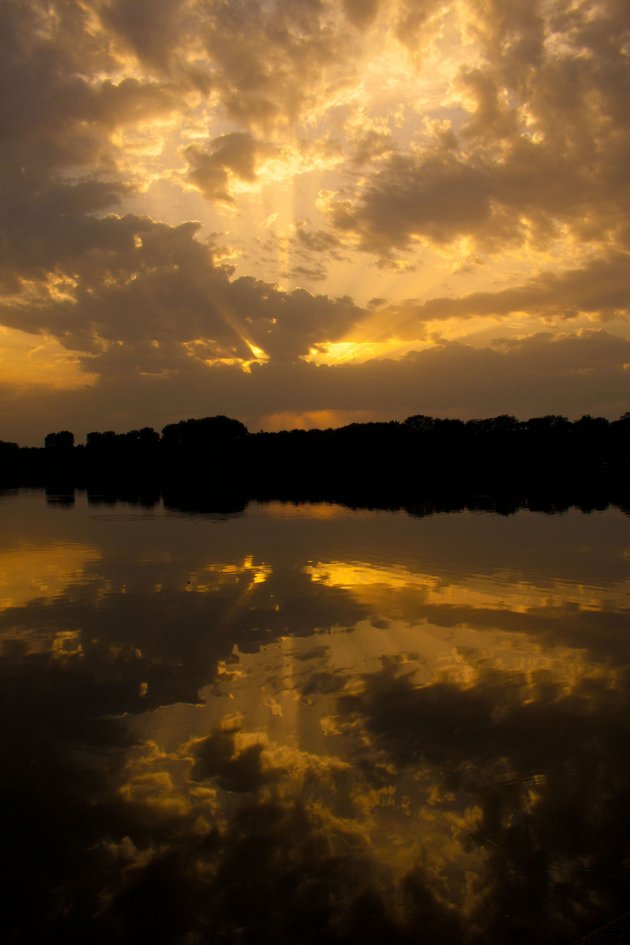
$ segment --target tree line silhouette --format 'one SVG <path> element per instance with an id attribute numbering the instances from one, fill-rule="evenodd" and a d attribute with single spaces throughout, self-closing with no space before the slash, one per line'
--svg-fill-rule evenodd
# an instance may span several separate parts
<path id="1" fill-rule="evenodd" d="M 240 421 L 223 416 L 189 419 L 165 426 L 160 433 L 149 427 L 118 433 L 112 431 L 88 433 L 85 444 L 76 444 L 72 431 L 49 432 L 42 447 L 24 447 L 0 441 L 0 484 L 5 487 L 45 486 L 54 491 L 79 487 L 98 494 L 176 495 L 181 506 L 188 496 L 213 498 L 218 492 L 251 498 L 324 499 L 391 508 L 430 496 L 468 496 L 483 504 L 484 497 L 565 496 L 569 493 L 594 496 L 594 504 L 611 501 L 627 504 L 630 476 L 630 412 L 614 421 L 586 415 L 575 421 L 551 414 L 522 421 L 507 415 L 466 421 L 415 415 L 401 421 L 354 423 L 339 428 L 250 433 Z"/>

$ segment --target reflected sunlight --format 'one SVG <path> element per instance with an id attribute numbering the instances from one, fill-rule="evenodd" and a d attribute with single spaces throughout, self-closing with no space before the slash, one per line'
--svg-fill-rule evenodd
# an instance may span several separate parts
<path id="1" fill-rule="evenodd" d="M 240 564 L 209 564 L 202 570 L 192 573 L 186 583 L 186 590 L 192 592 L 210 592 L 215 590 L 223 583 L 226 576 L 230 578 L 244 575 L 248 581 L 242 593 L 246 593 L 258 584 L 264 583 L 272 573 L 272 568 L 265 564 L 255 564 L 251 555 L 247 555 Z M 213 577 L 208 579 L 209 574 Z"/>
<path id="2" fill-rule="evenodd" d="M 618 581 L 608 588 L 550 579 L 542 586 L 537 586 L 535 575 L 529 577 L 506 568 L 488 577 L 472 573 L 455 582 L 451 575 L 423 573 L 398 565 L 385 567 L 364 562 L 349 562 L 332 561 L 312 563 L 305 570 L 314 581 L 350 590 L 358 599 L 376 605 L 383 602 L 389 591 L 406 589 L 414 593 L 411 604 L 455 605 L 470 608 L 473 615 L 475 608 L 486 608 L 523 614 L 538 608 L 565 607 L 571 605 L 590 611 L 601 611 L 624 607 L 630 588 L 630 578 Z M 405 597 L 400 596 L 399 606 L 404 606 Z"/>
<path id="3" fill-rule="evenodd" d="M 58 598 L 69 588 L 81 582 L 88 566 L 96 564 L 101 555 L 95 546 L 67 543 L 60 545 L 30 545 L 22 544 L 10 549 L 0 549 L 0 609 L 5 610 L 21 607 L 33 600 Z"/>
<path id="4" fill-rule="evenodd" d="M 532 915 L 538 939 L 570 945 L 584 924 L 582 918 L 563 918 L 562 907 L 583 909 L 589 887 L 599 884 L 592 917 L 617 910 L 625 883 L 628 710 L 626 519 L 618 509 L 588 516 L 571 509 L 565 516 L 409 515 L 322 505 L 253 504 L 237 516 L 183 515 L 168 509 L 90 503 L 81 495 L 70 509 L 28 493 L 1 499 L 8 526 L 21 507 L 29 534 L 65 535 L 65 541 L 29 541 L 0 551 L 0 613 L 9 725 L 9 760 L 28 797 L 47 798 L 63 824 L 62 838 L 45 826 L 56 856 L 36 863 L 58 885 L 63 879 L 82 904 L 84 872 L 93 884 L 86 925 L 147 914 L 132 897 L 146 885 L 158 918 L 168 913 L 170 889 L 192 900 L 202 928 L 253 929 L 287 907 L 282 890 L 331 903 L 336 911 L 320 937 L 353 920 L 358 903 L 375 903 L 395 945 L 415 940 L 429 928 L 433 942 L 499 945 Z M 279 945 L 298 940 L 293 912 L 276 938 Z M 67 866 L 67 850 L 76 850 L 82 877 Z M 549 547 L 563 577 L 549 575 Z M 365 941 L 354 927 L 347 941 Z"/>

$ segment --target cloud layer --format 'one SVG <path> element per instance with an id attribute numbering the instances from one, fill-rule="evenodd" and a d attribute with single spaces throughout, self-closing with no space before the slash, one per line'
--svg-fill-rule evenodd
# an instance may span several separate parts
<path id="1" fill-rule="evenodd" d="M 7 0 L 0 12 L 0 327 L 0 368 L 4 363 L 7 398 L 1 435 L 40 438 L 44 393 L 28 351 L 55 350 L 55 403 L 79 419 L 91 404 L 95 426 L 115 426 L 145 409 L 154 423 L 221 410 L 262 424 L 280 416 L 400 415 L 410 412 L 622 412 L 628 402 L 627 323 L 630 305 L 630 231 L 628 227 L 630 135 L 626 104 L 630 15 L 624 2 L 471 2 L 284 2 L 54 0 L 45 7 L 30 0 Z M 370 344 L 370 360 L 335 362 L 339 346 Z M 134 411 L 118 408 L 133 391 Z M 318 351 L 329 366 L 307 364 Z M 397 346 L 399 361 L 382 360 Z"/>

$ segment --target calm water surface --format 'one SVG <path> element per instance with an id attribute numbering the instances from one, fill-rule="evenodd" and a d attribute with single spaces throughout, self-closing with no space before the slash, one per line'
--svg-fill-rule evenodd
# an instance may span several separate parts
<path id="1" fill-rule="evenodd" d="M 269 943 L 571 943 L 629 909 L 630 683 L 630 519 L 617 510 L 556 515 L 452 513 L 414 519 L 403 513 L 353 511 L 330 505 L 252 504 L 244 513 L 195 515 L 127 505 L 59 504 L 34 491 L 0 498 L 0 639 L 2 647 L 3 853 L 9 876 L 4 940 L 63 934 L 66 942 Z"/>

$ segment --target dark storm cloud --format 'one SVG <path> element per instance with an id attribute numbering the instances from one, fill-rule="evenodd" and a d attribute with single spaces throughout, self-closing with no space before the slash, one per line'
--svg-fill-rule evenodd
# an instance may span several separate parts
<path id="1" fill-rule="evenodd" d="M 190 4 L 177 0 L 110 0 L 110 2 L 98 3 L 94 4 L 104 25 L 112 31 L 142 63 L 158 71 L 168 70 L 171 53 L 182 35 Z"/>
<path id="2" fill-rule="evenodd" d="M 347 39 L 328 18 L 326 4 L 317 0 L 280 0 L 267 4 L 252 3 L 247 0 L 221 0 L 202 5 L 205 16 L 201 29 L 201 35 L 221 92 L 223 106 L 233 118 L 254 125 L 263 126 L 294 121 L 302 111 L 317 100 L 317 95 L 326 80 L 326 71 L 348 51 Z"/>
<path id="3" fill-rule="evenodd" d="M 447 242 L 461 233 L 477 231 L 483 226 L 489 226 L 492 213 L 490 198 L 490 184 L 483 166 L 473 166 L 450 154 L 438 155 L 419 160 L 413 156 L 396 154 L 389 158 L 369 180 L 358 204 L 351 200 L 337 200 L 331 206 L 331 219 L 333 226 L 342 231 L 352 231 L 358 234 L 363 248 L 376 252 L 406 246 L 413 234 L 422 233 L 437 242 Z"/>
<path id="4" fill-rule="evenodd" d="M 176 78 L 183 88 L 195 88 L 205 94 L 211 91 L 219 96 L 221 105 L 230 117 L 243 124 L 260 127 L 293 122 L 317 100 L 318 93 L 328 80 L 326 71 L 343 60 L 349 49 L 349 41 L 332 5 L 321 0 L 276 0 L 270 3 L 259 3 L 248 0 L 160 0 L 156 3 L 145 0 L 110 0 L 95 4 L 102 24 L 125 50 L 133 53 L 140 63 L 155 74 Z M 365 24 L 374 11 L 375 2 L 348 0 L 348 14 L 356 22 Z"/>
<path id="5" fill-rule="evenodd" d="M 222 135 L 210 142 L 209 151 L 193 145 L 186 148 L 184 154 L 190 166 L 188 178 L 203 194 L 207 199 L 234 202 L 228 189 L 231 176 L 247 181 L 253 181 L 256 177 L 256 164 L 259 156 L 271 151 L 247 133 L 231 133 Z"/>
<path id="6" fill-rule="evenodd" d="M 135 357 L 149 370 L 160 371 L 170 367 L 184 368 L 191 352 L 181 346 L 200 339 L 198 355 L 204 359 L 227 357 L 251 359 L 250 341 L 274 357 L 295 359 L 323 337 L 336 337 L 350 329 L 361 313 L 351 300 L 314 296 L 300 288 L 286 294 L 270 284 L 246 277 L 231 281 L 227 270 L 213 266 L 211 249 L 194 238 L 199 225 L 185 222 L 176 228 L 131 215 L 98 219 L 86 218 L 74 231 L 70 228 L 67 244 L 57 243 L 53 251 L 73 268 L 77 285 L 71 289 L 72 298 L 54 299 L 46 295 L 27 306 L 21 302 L 3 305 L 0 316 L 5 325 L 33 332 L 45 331 L 59 339 L 66 347 L 96 355 L 84 361 L 86 369 L 97 372 L 132 368 Z"/>
<path id="7" fill-rule="evenodd" d="M 364 28 L 370 24 L 375 18 L 378 13 L 379 5 L 379 0 L 342 0 L 343 8 L 348 20 L 355 26 L 359 28 Z"/>
<path id="8" fill-rule="evenodd" d="M 493 73 L 488 69 L 477 68 L 463 73 L 460 79 L 461 85 L 475 99 L 475 109 L 464 130 L 464 134 L 469 137 L 499 143 L 503 140 L 511 138 L 518 133 L 518 118 L 516 112 L 500 95 L 501 90 Z"/>
<path id="9" fill-rule="evenodd" d="M 595 202 L 604 195 L 587 179 L 588 169 L 578 163 L 570 164 L 528 142 L 518 139 L 505 162 L 494 162 L 483 154 L 468 156 L 444 148 L 423 154 L 393 154 L 368 179 L 363 189 L 354 197 L 340 196 L 330 204 L 330 221 L 337 230 L 355 233 L 363 249 L 378 253 L 407 248 L 414 237 L 421 237 L 438 244 L 447 244 L 461 236 L 473 236 L 483 248 L 494 250 L 523 242 L 527 235 L 524 218 L 532 221 L 537 239 L 548 239 L 554 232 L 555 219 L 573 221 L 582 229 L 588 211 L 596 212 Z M 608 222 L 617 227 L 618 220 Z"/>
<path id="10" fill-rule="evenodd" d="M 125 252 L 125 235 L 109 221 L 102 218 L 103 213 L 116 207 L 133 188 L 118 167 L 119 157 L 109 138 L 118 129 L 173 112 L 176 103 L 172 87 L 158 81 L 142 82 L 132 77 L 94 81 L 92 73 L 114 69 L 115 64 L 105 44 L 96 40 L 89 28 L 88 8 L 72 2 L 44 7 L 37 3 L 8 1 L 0 11 L 0 113 L 4 145 L 0 155 L 0 280 L 5 292 L 18 292 L 22 280 L 45 280 L 49 274 L 75 276 L 82 266 L 92 267 L 94 253 Z M 22 308 L 29 331 L 28 309 Z"/>
<path id="11" fill-rule="evenodd" d="M 395 27 L 397 36 L 400 41 L 409 47 L 411 51 L 416 51 L 421 40 L 428 23 L 434 15 L 440 16 L 445 9 L 438 0 L 399 0 L 396 9 Z"/>
<path id="12" fill-rule="evenodd" d="M 273 358 L 280 360 L 294 360 L 297 354 L 306 354 L 318 341 L 323 333 L 332 338 L 338 338 L 353 327 L 362 314 L 362 310 L 348 297 L 332 298 L 326 295 L 313 295 L 301 287 L 285 293 L 266 283 L 244 276 L 230 283 L 228 299 L 238 312 L 246 313 L 247 329 L 252 331 L 254 341 Z"/>

